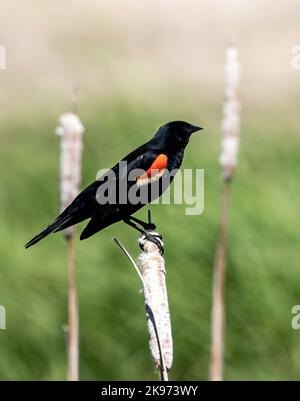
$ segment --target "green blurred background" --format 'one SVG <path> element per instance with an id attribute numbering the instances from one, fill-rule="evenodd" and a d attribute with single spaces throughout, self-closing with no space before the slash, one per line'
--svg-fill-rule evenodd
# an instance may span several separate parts
<path id="1" fill-rule="evenodd" d="M 205 168 L 205 210 L 201 216 L 185 216 L 185 205 L 155 205 L 151 207 L 155 221 L 164 238 L 174 342 L 174 363 L 170 379 L 208 379 L 212 273 L 219 217 L 220 172 L 218 163 L 223 92 L 223 71 L 226 46 L 233 40 L 238 44 L 242 66 L 242 137 L 238 170 L 232 187 L 226 299 L 227 326 L 226 331 L 225 379 L 300 379 L 300 332 L 291 328 L 291 307 L 300 302 L 299 202 L 300 198 L 299 127 L 300 72 L 291 68 L 291 48 L 300 42 L 300 8 L 298 0 L 263 1 L 169 0 L 60 1 L 3 0 L 0 18 L 0 42 L 7 50 L 7 69 L 0 72 L 0 166 L 1 170 L 0 217 L 0 304 L 6 306 L 7 330 L 0 330 L 0 379 L 66 379 L 66 346 L 63 328 L 67 321 L 67 285 L 66 246 L 61 235 L 51 236 L 34 248 L 25 251 L 23 245 L 58 213 L 59 139 L 54 133 L 60 114 L 69 110 L 70 93 L 75 84 L 79 89 L 79 115 L 85 126 L 82 187 L 89 185 L 100 168 L 109 167 L 130 150 L 147 140 L 161 124 L 174 119 L 183 119 L 205 127 L 203 135 L 194 136 L 187 150 L 183 168 Z M 156 378 L 148 349 L 143 300 L 137 275 L 111 239 L 116 234 L 135 258 L 139 252 L 136 233 L 120 222 L 83 243 L 76 239 L 77 269 L 80 315 L 80 379 L 151 380 Z M 145 219 L 146 208 L 137 215 Z"/>

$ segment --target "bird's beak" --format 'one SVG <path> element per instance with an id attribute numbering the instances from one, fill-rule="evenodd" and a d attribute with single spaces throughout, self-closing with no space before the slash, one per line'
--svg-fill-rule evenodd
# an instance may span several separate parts
<path id="1" fill-rule="evenodd" d="M 197 131 L 203 130 L 203 128 L 198 126 L 191 125 L 190 130 L 190 132 L 191 134 Z"/>

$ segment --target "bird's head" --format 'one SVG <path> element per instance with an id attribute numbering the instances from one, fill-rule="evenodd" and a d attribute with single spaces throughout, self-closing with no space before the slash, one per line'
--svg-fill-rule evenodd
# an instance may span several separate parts
<path id="1" fill-rule="evenodd" d="M 184 148 L 189 141 L 191 135 L 195 132 L 202 130 L 203 128 L 191 124 L 183 121 L 172 121 L 160 127 L 155 135 L 155 140 L 167 145 L 173 148 Z"/>

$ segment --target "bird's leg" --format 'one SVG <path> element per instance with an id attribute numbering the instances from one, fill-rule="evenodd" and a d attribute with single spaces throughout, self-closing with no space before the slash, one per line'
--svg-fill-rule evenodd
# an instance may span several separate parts
<path id="1" fill-rule="evenodd" d="M 148 231 L 151 229 L 152 230 L 154 225 L 154 229 L 155 229 L 155 225 L 142 222 L 144 226 L 146 224 L 146 228 L 138 226 L 135 222 L 139 223 L 140 220 L 136 219 L 137 218 L 132 219 L 132 216 L 130 216 L 122 221 L 124 221 L 124 222 L 138 231 L 142 234 L 150 241 L 157 245 L 161 254 L 165 253 L 164 252 L 164 249 L 160 240 L 162 236 L 152 234 Z M 150 229 L 149 227 L 150 224 Z"/>
<path id="2" fill-rule="evenodd" d="M 150 231 L 154 231 L 156 229 L 156 225 L 150 222 L 147 223 L 133 216 L 129 216 L 129 220 L 131 220 L 136 223 L 137 223 L 146 230 Z"/>

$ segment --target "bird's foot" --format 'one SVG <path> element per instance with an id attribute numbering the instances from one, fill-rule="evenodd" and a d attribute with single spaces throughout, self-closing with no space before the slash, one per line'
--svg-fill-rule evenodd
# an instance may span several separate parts
<path id="1" fill-rule="evenodd" d="M 136 223 L 140 226 L 146 231 L 155 231 L 156 229 L 156 225 L 151 222 L 151 218 L 150 217 L 148 222 L 145 222 L 133 216 L 130 216 L 129 219 L 130 220 Z"/>
<path id="2" fill-rule="evenodd" d="M 161 255 L 163 255 L 164 251 L 162 239 L 162 236 L 155 233 L 156 227 L 156 225 L 152 223 L 150 209 L 148 212 L 148 221 L 147 223 L 140 220 L 133 216 L 128 217 L 123 220 L 124 222 L 138 231 L 149 241 L 155 244 L 158 248 Z M 140 241 L 140 246 L 143 251 L 143 246 Z"/>
<path id="3" fill-rule="evenodd" d="M 145 230 L 145 232 L 143 232 L 145 239 L 155 244 L 158 248 L 161 255 L 163 255 L 164 251 L 164 249 L 162 241 L 162 236 L 157 234 L 152 234 L 154 233 Z M 140 247 L 143 251 L 143 246 L 140 242 Z"/>
<path id="4" fill-rule="evenodd" d="M 155 231 L 156 229 L 156 225 L 152 223 L 144 223 L 144 225 L 142 227 L 147 231 Z"/>

